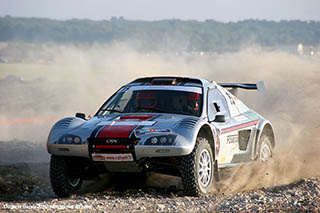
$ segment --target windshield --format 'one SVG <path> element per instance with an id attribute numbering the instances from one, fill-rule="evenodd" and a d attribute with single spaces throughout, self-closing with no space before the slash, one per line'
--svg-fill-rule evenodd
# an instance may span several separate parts
<path id="1" fill-rule="evenodd" d="M 138 112 L 164 113 L 183 114 L 196 116 L 200 117 L 202 110 L 202 94 L 194 92 L 179 91 L 173 90 L 126 90 L 128 91 L 120 92 L 115 95 L 102 106 L 96 115 L 104 115 L 116 113 L 140 113 Z"/>

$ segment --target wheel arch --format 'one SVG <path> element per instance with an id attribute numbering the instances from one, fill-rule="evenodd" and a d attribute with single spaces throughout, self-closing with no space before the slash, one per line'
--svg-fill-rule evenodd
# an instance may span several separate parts
<path id="1" fill-rule="evenodd" d="M 275 137 L 273 128 L 271 124 L 270 123 L 266 123 L 261 133 L 260 137 L 265 134 L 270 140 L 272 147 L 273 149 L 275 146 Z"/>
<path id="2" fill-rule="evenodd" d="M 214 136 L 211 128 L 208 124 L 204 124 L 199 130 L 197 137 L 201 136 L 207 138 L 212 150 L 212 153 L 215 155 L 216 155 L 215 150 L 215 145 Z M 213 157 L 215 158 L 215 156 Z"/>
<path id="3" fill-rule="evenodd" d="M 74 128 L 86 122 L 87 121 L 77 117 L 68 117 L 61 119 L 54 124 L 51 129 L 48 136 L 47 143 L 53 143 L 57 138 L 61 136 L 61 134 L 65 132 L 66 130 Z"/>
<path id="4" fill-rule="evenodd" d="M 271 123 L 269 121 L 265 120 L 262 122 L 260 122 L 257 128 L 256 138 L 255 142 L 254 155 L 254 159 L 255 159 L 258 153 L 257 152 L 259 144 L 259 142 L 262 136 L 265 135 L 270 139 L 271 144 L 272 148 L 274 148 L 276 144 L 275 140 L 275 136 L 273 127 Z"/>
<path id="5" fill-rule="evenodd" d="M 211 128 L 209 124 L 203 123 L 199 128 L 196 135 L 198 139 L 197 138 L 192 152 L 188 155 L 183 156 L 181 159 L 181 166 L 180 171 L 182 182 L 186 195 L 197 196 L 202 196 L 210 192 L 216 178 L 218 174 L 216 170 L 217 166 L 215 158 L 214 139 L 214 133 Z M 212 159 L 211 169 L 211 173 L 207 175 L 207 180 L 205 186 L 200 177 L 200 158 L 202 151 L 208 151 L 208 145 L 212 150 L 212 155 L 211 161 Z"/>

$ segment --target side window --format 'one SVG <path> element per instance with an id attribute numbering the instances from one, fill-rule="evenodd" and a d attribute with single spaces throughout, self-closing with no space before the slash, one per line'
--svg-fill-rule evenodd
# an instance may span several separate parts
<path id="1" fill-rule="evenodd" d="M 238 109 L 235 103 L 235 99 L 234 95 L 233 95 L 228 91 L 223 88 L 222 87 L 221 92 L 223 92 L 226 98 L 230 114 L 231 118 L 232 117 L 236 116 L 240 114 Z"/>
<path id="2" fill-rule="evenodd" d="M 208 103 L 207 101 L 208 107 L 208 119 L 210 120 L 214 120 L 216 114 L 222 114 L 226 116 L 226 118 L 229 118 L 230 116 L 227 103 L 225 97 L 221 94 L 219 90 L 215 88 L 208 90 Z"/>

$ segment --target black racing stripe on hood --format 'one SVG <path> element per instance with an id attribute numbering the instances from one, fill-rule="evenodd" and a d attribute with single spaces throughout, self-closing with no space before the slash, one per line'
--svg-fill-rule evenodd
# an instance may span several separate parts
<path id="1" fill-rule="evenodd" d="M 97 126 L 93 131 L 90 136 L 90 138 L 95 138 L 99 133 L 105 126 L 101 125 L 102 126 Z"/>

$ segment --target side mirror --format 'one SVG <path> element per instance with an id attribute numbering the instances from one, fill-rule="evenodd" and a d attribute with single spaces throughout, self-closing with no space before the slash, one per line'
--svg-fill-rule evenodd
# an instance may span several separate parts
<path id="1" fill-rule="evenodd" d="M 85 117 L 87 116 L 83 113 L 76 113 L 75 117 L 81 118 L 85 120 L 87 119 Z"/>
<path id="2" fill-rule="evenodd" d="M 216 115 L 215 120 L 214 118 L 213 122 L 225 122 L 226 121 L 225 116 L 226 115 Z"/>

